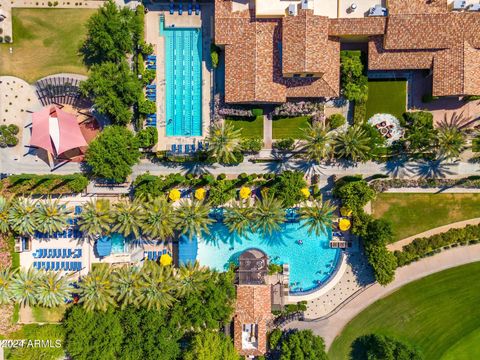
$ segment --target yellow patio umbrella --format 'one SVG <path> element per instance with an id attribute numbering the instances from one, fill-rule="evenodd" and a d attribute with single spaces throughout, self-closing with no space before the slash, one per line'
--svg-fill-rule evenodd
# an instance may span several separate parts
<path id="1" fill-rule="evenodd" d="M 195 194 L 194 195 L 197 200 L 204 200 L 206 195 L 206 190 L 203 188 L 199 188 L 195 190 Z"/>
<path id="2" fill-rule="evenodd" d="M 341 207 L 340 212 L 342 216 L 347 217 L 351 216 L 352 212 L 351 210 L 346 207 Z"/>
<path id="3" fill-rule="evenodd" d="M 310 197 L 310 192 L 308 188 L 306 187 L 305 187 L 300 190 L 300 191 L 303 196 L 307 199 Z"/>
<path id="4" fill-rule="evenodd" d="M 242 199 L 246 199 L 250 196 L 251 192 L 251 189 L 247 187 L 241 187 L 239 194 L 240 198 Z"/>
<path id="5" fill-rule="evenodd" d="M 169 199 L 175 202 L 176 201 L 177 201 L 181 198 L 181 194 L 179 190 L 177 189 L 172 189 L 169 193 Z"/>
<path id="6" fill-rule="evenodd" d="M 339 220 L 339 229 L 342 231 L 346 231 L 350 229 L 351 225 L 351 223 L 349 219 L 343 218 Z"/>
<path id="7" fill-rule="evenodd" d="M 173 260 L 171 256 L 170 255 L 166 253 L 167 254 L 162 254 L 160 258 L 160 264 L 163 266 L 167 266 L 171 265 Z"/>

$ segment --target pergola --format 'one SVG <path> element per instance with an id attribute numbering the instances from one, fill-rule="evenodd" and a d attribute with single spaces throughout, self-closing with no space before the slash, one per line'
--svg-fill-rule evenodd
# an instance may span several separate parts
<path id="1" fill-rule="evenodd" d="M 78 149 L 79 153 L 84 154 L 88 145 L 81 131 L 75 115 L 68 113 L 53 105 L 50 105 L 32 114 L 32 128 L 30 146 L 43 149 L 47 152 L 49 163 L 59 159 L 68 160 L 68 156 L 65 156 L 67 151 Z"/>

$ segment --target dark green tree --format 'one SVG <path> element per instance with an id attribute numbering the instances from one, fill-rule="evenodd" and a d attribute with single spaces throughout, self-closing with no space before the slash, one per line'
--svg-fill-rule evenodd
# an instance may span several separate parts
<path id="1" fill-rule="evenodd" d="M 361 180 L 359 181 L 347 182 L 339 187 L 335 187 L 333 192 L 335 196 L 341 199 L 343 205 L 354 212 L 360 212 L 367 203 L 375 198 L 375 191 L 370 187 L 366 181 Z"/>
<path id="2" fill-rule="evenodd" d="M 118 183 L 125 181 L 128 175 L 130 175 L 132 166 L 138 162 L 140 155 L 138 148 L 138 143 L 136 138 L 131 131 L 125 128 L 117 126 L 107 126 L 100 134 L 90 145 L 86 153 L 85 159 L 88 165 L 91 169 L 91 173 L 95 177 L 112 180 Z"/>
<path id="3" fill-rule="evenodd" d="M 314 359 L 317 360 L 327 360 L 327 355 L 325 351 L 325 345 L 322 338 L 313 334 L 312 330 L 302 330 L 300 331 L 292 331 L 286 334 L 281 344 L 281 351 L 280 360 Z"/>
<path id="4" fill-rule="evenodd" d="M 275 178 L 273 185 L 270 189 L 275 198 L 282 200 L 284 207 L 291 207 L 305 199 L 301 192 L 301 189 L 307 186 L 307 184 L 303 177 L 305 177 L 303 173 L 296 171 L 285 171 Z"/>
<path id="5" fill-rule="evenodd" d="M 87 22 L 87 34 L 86 39 L 80 50 L 84 58 L 84 63 L 89 66 L 107 61 L 118 62 L 125 59 L 126 54 L 132 52 L 134 43 L 133 41 L 134 27 L 134 13 L 126 7 L 120 8 L 111 0 L 105 3 Z"/>
<path id="6" fill-rule="evenodd" d="M 368 80 L 364 73 L 364 66 L 362 62 L 362 55 L 360 51 L 342 51 L 340 59 L 341 61 L 341 74 L 342 94 L 349 100 L 353 100 L 359 102 L 365 102 L 368 97 Z"/>
<path id="7" fill-rule="evenodd" d="M 352 350 L 350 358 L 353 360 L 422 360 L 423 358 L 419 352 L 415 348 L 392 337 L 378 334 L 370 334 L 359 337 L 355 340 L 352 346 Z"/>
<path id="8" fill-rule="evenodd" d="M 415 154 L 430 153 L 434 148 L 437 142 L 437 130 L 434 129 L 433 124 L 433 115 L 428 112 L 420 111 L 418 112 L 408 112 L 403 115 L 403 124 L 406 128 L 405 137 L 405 143 L 409 152 Z"/>
<path id="9" fill-rule="evenodd" d="M 113 124 L 121 125 L 125 125 L 131 120 L 132 116 L 131 107 L 137 100 L 141 94 L 141 85 L 129 68 L 125 60 L 120 60 L 117 62 L 106 62 L 99 64 L 93 65 L 90 70 L 90 75 L 88 79 L 80 84 L 80 90 L 86 96 L 91 98 L 95 103 L 94 107 L 99 113 L 108 117 Z"/>

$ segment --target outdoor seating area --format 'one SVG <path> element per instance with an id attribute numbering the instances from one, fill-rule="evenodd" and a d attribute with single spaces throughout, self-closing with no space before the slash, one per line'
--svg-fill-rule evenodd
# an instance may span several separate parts
<path id="1" fill-rule="evenodd" d="M 145 60 L 146 68 L 148 69 L 155 70 L 156 68 L 156 56 L 154 55 L 148 55 L 146 61 Z"/>
<path id="2" fill-rule="evenodd" d="M 159 259 L 162 255 L 167 254 L 170 256 L 172 256 L 170 252 L 169 253 L 167 249 L 162 250 L 164 251 L 145 251 L 144 253 L 147 260 L 155 261 Z"/>
<path id="3" fill-rule="evenodd" d="M 174 15 L 176 11 L 177 13 L 178 11 L 178 15 L 182 15 L 184 10 L 184 6 L 180 3 L 177 7 L 174 3 L 170 3 L 169 11 L 170 15 Z M 197 3 L 193 4 L 188 2 L 187 7 L 187 11 L 188 15 L 192 15 L 194 10 L 195 14 L 196 15 L 200 15 L 200 5 Z"/>
<path id="4" fill-rule="evenodd" d="M 68 259 L 72 258 L 73 259 L 77 259 L 82 257 L 82 249 L 78 248 L 77 249 L 65 248 L 51 248 L 47 249 L 45 248 L 41 248 L 33 252 L 32 256 L 37 259 L 50 258 L 54 259 L 57 258 Z"/>
<path id="5" fill-rule="evenodd" d="M 39 99 L 43 106 L 54 104 L 66 104 L 81 107 L 80 104 L 85 101 L 80 92 L 79 89 L 80 80 L 73 78 L 57 76 L 49 77 L 39 80 L 35 84 L 36 92 Z"/>
<path id="6" fill-rule="evenodd" d="M 74 272 L 82 270 L 82 263 L 80 262 L 51 261 L 48 261 L 44 262 L 35 262 L 33 263 L 33 267 L 38 270 L 55 271 L 72 271 Z"/>
<path id="7" fill-rule="evenodd" d="M 195 143 L 189 144 L 172 144 L 170 153 L 173 154 L 189 154 L 194 153 L 197 151 L 202 151 L 207 149 L 208 148 L 208 144 L 203 144 L 202 142 L 198 142 L 196 147 Z"/>
<path id="8" fill-rule="evenodd" d="M 83 237 L 83 233 L 80 230 L 76 229 L 67 229 L 61 232 L 56 232 L 48 234 L 46 233 L 35 232 L 34 237 L 38 239 L 50 239 L 52 238 L 57 239 L 61 238 L 68 239 L 74 239 L 78 238 L 79 239 Z"/>
<path id="9" fill-rule="evenodd" d="M 385 137 L 389 146 L 395 141 L 400 139 L 403 135 L 404 131 L 399 122 L 397 118 L 392 115 L 388 114 L 376 114 L 368 120 L 368 123 L 378 129 L 381 135 Z"/>

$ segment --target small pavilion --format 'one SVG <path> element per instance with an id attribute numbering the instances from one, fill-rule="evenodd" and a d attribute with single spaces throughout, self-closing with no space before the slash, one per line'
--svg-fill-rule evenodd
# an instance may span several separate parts
<path id="1" fill-rule="evenodd" d="M 45 150 L 48 158 L 47 162 L 52 166 L 59 161 L 82 161 L 88 145 L 75 115 L 66 112 L 54 105 L 49 105 L 39 111 L 32 114 L 32 121 L 30 145 L 32 147 Z"/>

